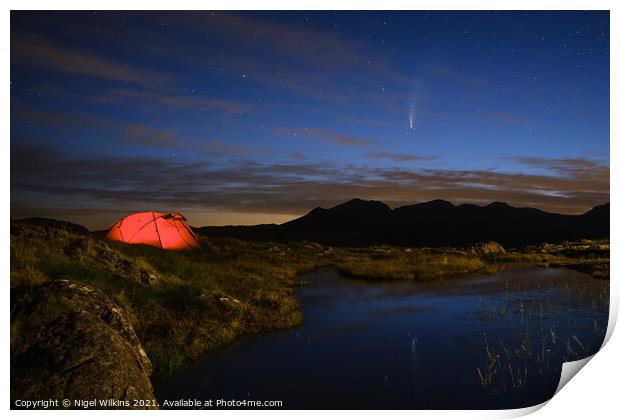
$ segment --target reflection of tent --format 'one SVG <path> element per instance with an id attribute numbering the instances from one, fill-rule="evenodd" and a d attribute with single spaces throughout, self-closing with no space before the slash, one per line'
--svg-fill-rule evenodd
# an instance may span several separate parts
<path id="1" fill-rule="evenodd" d="M 115 223 L 109 230 L 106 236 L 106 239 L 133 244 L 144 244 L 165 249 L 181 249 L 198 248 L 199 246 L 197 237 L 191 229 L 182 215 L 175 213 L 142 212 L 127 216 Z"/>

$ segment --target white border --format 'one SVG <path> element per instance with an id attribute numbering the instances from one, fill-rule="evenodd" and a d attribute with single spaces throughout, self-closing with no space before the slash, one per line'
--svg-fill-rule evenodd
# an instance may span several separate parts
<path id="1" fill-rule="evenodd" d="M 160 0 L 138 1 L 119 0 L 91 1 L 87 4 L 73 0 L 59 0 L 52 2 L 40 0 L 10 1 L 2 3 L 8 6 L 3 17 L 3 40 L 2 45 L 4 61 L 2 92 L 5 99 L 2 104 L 5 135 L 1 144 L 0 167 L 2 174 L 2 220 L 8 221 L 10 209 L 10 142 L 10 62 L 10 9 L 21 10 L 72 9 L 111 10 L 166 10 L 173 6 L 179 10 L 231 10 L 236 9 L 255 10 L 259 9 L 288 10 L 374 10 L 380 8 L 384 10 L 466 10 L 475 9 L 506 10 L 611 10 L 611 117 L 610 138 L 618 138 L 618 90 L 617 75 L 620 70 L 618 49 L 619 25 L 617 1 L 592 0 L 588 1 L 510 0 L 499 1 L 481 0 L 442 0 L 428 1 L 384 0 L 377 2 L 362 0 L 315 0 L 311 2 L 288 2 L 281 0 L 246 1 L 240 0 L 218 1 L 178 0 L 172 3 Z M 607 418 L 618 408 L 615 380 L 619 370 L 617 357 L 620 347 L 617 337 L 608 342 L 579 375 L 579 379 L 572 381 L 547 404 L 527 409 L 490 411 L 349 411 L 282 411 L 278 412 L 256 411 L 211 411 L 207 415 L 213 418 L 235 418 L 250 416 L 257 420 L 279 418 L 288 420 L 292 416 L 302 419 L 314 419 L 318 417 L 354 416 L 361 419 L 374 418 L 378 415 L 409 420 L 413 417 L 475 419 L 512 417 L 525 415 L 547 405 L 533 416 L 540 418 L 554 418 L 581 419 L 585 416 Z M 10 378 L 9 373 L 9 342 L 0 348 L 3 356 L 2 407 L 9 411 Z M 77 411 L 66 412 L 54 411 L 24 412 L 12 411 L 8 414 L 13 417 L 45 417 L 62 419 L 83 417 L 85 413 Z M 2 237 L 0 258 L 4 272 L 9 273 L 9 224 L 0 224 Z M 617 282 L 612 280 L 610 315 L 610 326 L 615 325 L 618 311 L 618 293 Z M 9 337 L 9 295 L 6 289 L 2 296 L 4 318 L 1 331 L 7 341 Z M 177 416 L 177 412 L 136 412 L 120 411 L 114 416 Z M 611 164 L 611 196 L 614 196 L 618 179 L 618 168 Z M 107 418 L 111 414 L 103 411 L 90 411 L 87 416 L 95 418 Z M 612 216 L 611 235 L 613 244 L 618 233 L 618 225 Z M 182 416 L 203 417 L 205 412 L 184 412 Z M 618 156 L 618 146 L 611 142 L 610 156 Z M 618 269 L 612 263 L 611 278 L 615 280 Z M 612 260 L 617 260 L 617 248 L 611 247 Z M 611 327 L 605 340 L 610 340 Z M 4 286 L 9 287 L 7 275 Z M 615 207 L 612 200 L 612 215 Z"/>

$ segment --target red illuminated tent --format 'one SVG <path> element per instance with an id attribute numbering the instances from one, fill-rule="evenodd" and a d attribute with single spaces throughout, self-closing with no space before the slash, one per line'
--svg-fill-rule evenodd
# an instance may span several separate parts
<path id="1" fill-rule="evenodd" d="M 165 249 L 190 249 L 199 247 L 198 239 L 187 223 L 186 218 L 179 214 L 175 213 L 142 212 L 129 215 L 118 221 L 110 228 L 106 236 L 106 239 L 133 244 L 144 244 Z"/>

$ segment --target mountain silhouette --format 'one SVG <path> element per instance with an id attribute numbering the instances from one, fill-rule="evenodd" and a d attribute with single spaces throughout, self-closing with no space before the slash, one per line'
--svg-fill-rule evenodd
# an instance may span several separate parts
<path id="1" fill-rule="evenodd" d="M 495 202 L 485 206 L 466 204 L 456 206 L 445 200 L 436 200 L 392 209 L 383 202 L 354 199 L 328 209 L 318 207 L 301 217 L 280 225 L 204 227 L 197 230 L 211 237 L 234 237 L 246 239 L 284 241 L 291 240 L 308 240 L 331 245 L 352 246 L 364 246 L 376 244 L 391 244 L 403 246 L 462 246 L 482 241 L 496 241 L 507 247 L 511 247 L 537 243 L 590 238 L 609 238 L 610 212 L 609 203 L 598 206 L 581 215 L 565 215 L 546 212 L 535 208 L 516 208 L 502 202 Z"/>

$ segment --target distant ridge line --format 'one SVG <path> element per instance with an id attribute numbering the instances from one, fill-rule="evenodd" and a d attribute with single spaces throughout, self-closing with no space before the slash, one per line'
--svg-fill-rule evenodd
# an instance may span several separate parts
<path id="1" fill-rule="evenodd" d="M 366 246 L 376 244 L 389 244 L 405 246 L 457 246 L 468 245 L 476 242 L 493 240 L 510 247 L 545 242 L 554 242 L 566 240 L 609 238 L 610 206 L 607 202 L 579 215 L 569 215 L 553 213 L 530 207 L 513 207 L 504 202 L 495 202 L 482 206 L 471 204 L 455 205 L 443 199 L 392 208 L 380 201 L 360 199 L 356 198 L 327 209 L 318 206 L 297 219 L 278 225 L 203 227 L 197 230 L 211 237 L 229 237 L 265 241 L 292 241 L 307 240 L 331 245 L 354 246 Z"/>

